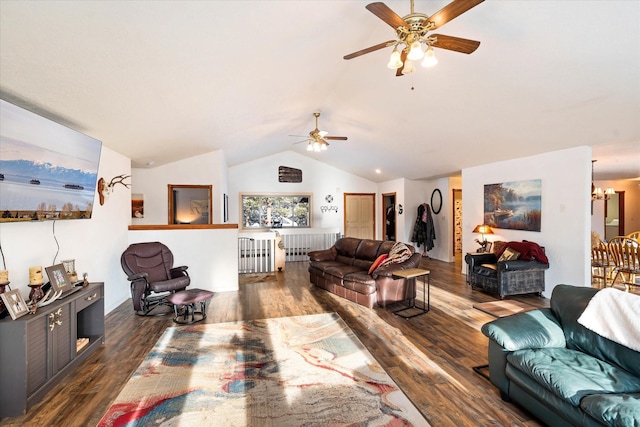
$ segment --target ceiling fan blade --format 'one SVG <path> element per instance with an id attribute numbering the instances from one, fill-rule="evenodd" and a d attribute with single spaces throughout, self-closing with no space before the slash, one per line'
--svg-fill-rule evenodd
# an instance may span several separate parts
<path id="1" fill-rule="evenodd" d="M 465 12 L 483 2 L 485 0 L 453 0 L 453 1 L 427 19 L 431 22 L 436 25 L 430 29 L 432 30 L 438 28 L 448 22 Z"/>
<path id="2" fill-rule="evenodd" d="M 293 135 L 289 134 L 288 136 L 292 137 L 307 138 L 309 137 L 306 135 Z"/>
<path id="3" fill-rule="evenodd" d="M 431 45 L 434 47 L 450 50 L 468 54 L 473 53 L 479 46 L 481 42 L 472 40 L 450 36 L 443 35 L 437 34 L 432 35 L 437 38 L 436 42 Z"/>
<path id="4" fill-rule="evenodd" d="M 401 17 L 394 12 L 382 2 L 367 4 L 366 8 L 375 15 L 393 28 L 396 29 L 401 26 L 407 28 L 409 28 Z"/>
<path id="5" fill-rule="evenodd" d="M 308 138 L 300 141 L 298 141 L 293 143 L 293 145 L 299 144 L 303 142 L 308 142 L 309 140 Z"/>
<path id="6" fill-rule="evenodd" d="M 408 54 L 407 49 L 403 49 L 401 53 L 401 61 L 403 64 L 401 67 L 396 70 L 396 76 L 403 76 L 402 72 L 404 68 L 404 64 L 406 60 Z"/>
<path id="7" fill-rule="evenodd" d="M 324 136 L 323 139 L 328 140 L 346 140 L 349 138 L 342 136 Z"/>
<path id="8" fill-rule="evenodd" d="M 395 42 L 395 40 L 389 40 L 391 41 L 384 42 L 370 47 L 344 56 L 343 59 L 347 60 L 355 58 L 374 51 L 393 45 Z"/>

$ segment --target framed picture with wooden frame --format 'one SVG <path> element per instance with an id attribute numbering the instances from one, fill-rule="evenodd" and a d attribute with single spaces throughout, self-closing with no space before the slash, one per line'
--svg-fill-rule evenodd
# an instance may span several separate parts
<path id="1" fill-rule="evenodd" d="M 54 265 L 45 268 L 46 272 L 49 279 L 54 292 L 64 292 L 74 287 L 62 263 Z"/>
<path id="2" fill-rule="evenodd" d="M 28 313 L 29 311 L 27 304 L 18 289 L 0 294 L 0 296 L 13 320 L 15 320 L 20 317 Z"/>

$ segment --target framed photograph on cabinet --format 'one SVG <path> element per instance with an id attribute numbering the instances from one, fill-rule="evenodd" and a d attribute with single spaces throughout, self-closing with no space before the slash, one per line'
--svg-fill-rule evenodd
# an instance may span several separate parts
<path id="1" fill-rule="evenodd" d="M 0 296 L 12 319 L 15 320 L 20 317 L 28 313 L 29 310 L 27 304 L 18 289 L 0 294 Z"/>

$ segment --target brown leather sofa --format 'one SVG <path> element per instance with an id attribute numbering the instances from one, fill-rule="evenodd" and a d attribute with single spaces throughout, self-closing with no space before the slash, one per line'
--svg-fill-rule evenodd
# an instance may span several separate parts
<path id="1" fill-rule="evenodd" d="M 406 244 L 412 254 L 410 258 L 403 262 L 390 264 L 379 267 L 369 274 L 370 267 L 381 254 L 388 254 L 396 242 L 345 237 L 337 240 L 334 246 L 326 250 L 309 252 L 309 266 L 310 280 L 312 284 L 346 299 L 371 308 L 376 304 L 384 307 L 388 304 L 415 298 L 416 291 L 413 285 L 405 279 L 394 279 L 391 273 L 395 271 L 418 267 L 421 259 L 421 254 L 415 252 L 415 247 Z"/>

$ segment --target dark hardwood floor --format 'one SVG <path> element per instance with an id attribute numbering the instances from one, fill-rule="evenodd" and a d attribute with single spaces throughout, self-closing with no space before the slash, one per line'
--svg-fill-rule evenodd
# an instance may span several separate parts
<path id="1" fill-rule="evenodd" d="M 211 302 L 206 322 L 213 323 L 250 319 L 291 316 L 328 312 L 337 312 L 433 426 L 540 426 L 533 417 L 514 404 L 503 402 L 495 388 L 484 378 L 474 373 L 471 367 L 486 363 L 487 339 L 480 331 L 481 325 L 495 318 L 471 307 L 474 303 L 497 300 L 492 296 L 473 290 L 466 285 L 459 257 L 453 264 L 424 258 L 421 267 L 431 270 L 431 309 L 429 313 L 407 320 L 394 315 L 387 309 L 377 308 L 370 310 L 310 285 L 306 262 L 287 263 L 285 272 L 276 274 L 277 280 L 258 283 L 241 283 L 239 292 L 217 293 Z M 0 426 L 95 426 L 114 400 L 133 372 L 166 328 L 174 325 L 170 317 L 140 317 L 133 314 L 131 304 L 128 300 L 106 317 L 106 343 L 74 371 L 25 416 L 0 419 Z M 538 307 L 549 305 L 547 299 L 531 295 L 513 298 Z M 197 277 L 192 286 L 197 287 Z"/>

